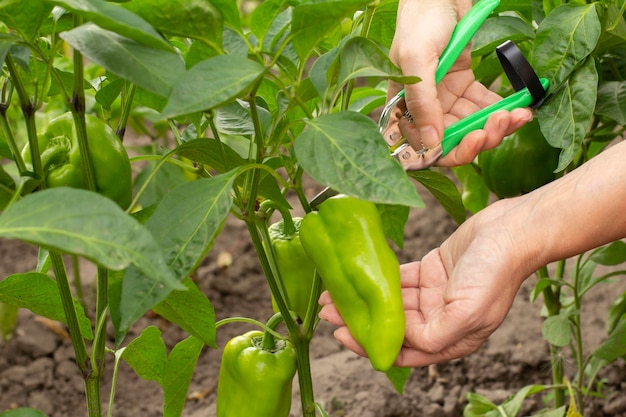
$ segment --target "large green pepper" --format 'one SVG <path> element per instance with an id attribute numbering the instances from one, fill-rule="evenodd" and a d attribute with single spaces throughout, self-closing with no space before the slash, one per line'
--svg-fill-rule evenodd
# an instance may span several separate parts
<path id="1" fill-rule="evenodd" d="M 276 339 L 260 331 L 251 331 L 233 338 L 226 344 L 223 351 L 217 390 L 217 417 L 288 417 L 291 408 L 292 382 L 296 372 L 296 352 L 290 341 Z"/>
<path id="2" fill-rule="evenodd" d="M 297 218 L 281 220 L 268 227 L 276 263 L 280 274 L 283 288 L 285 289 L 288 307 L 293 311 L 303 320 L 306 315 L 314 280 L 315 266 L 304 250 L 300 241 L 299 230 L 302 218 Z M 278 307 L 273 296 L 272 303 L 274 311 L 278 313 Z"/>
<path id="3" fill-rule="evenodd" d="M 327 199 L 321 204 L 318 211 L 307 214 L 301 223 L 300 236 L 304 249 L 313 260 L 325 286 L 351 334 L 366 352 L 375 370 L 386 371 L 392 366 L 402 346 L 405 332 L 405 318 L 401 290 L 398 259 L 386 240 L 379 212 L 374 203 L 342 195 Z"/>
<path id="4" fill-rule="evenodd" d="M 90 156 L 93 163 L 96 187 L 98 192 L 116 202 L 124 209 L 130 205 L 132 194 L 131 166 L 126 151 L 119 138 L 109 125 L 92 115 L 86 115 L 85 117 Z M 38 136 L 38 144 L 44 170 L 46 186 L 51 188 L 64 186 L 83 189 L 87 187 L 83 170 L 81 154 L 73 118 L 71 113 L 66 113 L 49 122 L 46 131 Z M 21 153 L 26 163 L 32 163 L 30 148 L 27 144 Z"/>
<path id="5" fill-rule="evenodd" d="M 487 187 L 500 198 L 512 197 L 532 191 L 555 179 L 554 171 L 558 164 L 560 150 L 549 145 L 542 134 L 537 121 L 533 120 L 502 141 L 496 148 L 481 153 L 478 158 L 478 163 L 481 169 L 481 175 Z"/>

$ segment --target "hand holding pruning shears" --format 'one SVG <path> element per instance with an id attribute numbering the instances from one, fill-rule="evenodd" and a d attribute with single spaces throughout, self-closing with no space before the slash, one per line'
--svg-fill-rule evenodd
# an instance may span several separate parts
<path id="1" fill-rule="evenodd" d="M 404 88 L 407 96 L 397 106 L 391 116 L 392 129 L 386 135 L 393 134 L 406 137 L 413 148 L 420 149 L 422 142 L 425 147 L 436 146 L 443 138 L 444 126 L 448 126 L 487 106 L 500 101 L 501 97 L 476 81 L 471 66 L 470 48 L 464 48 L 460 56 L 437 85 L 435 79 L 439 58 L 446 47 L 457 22 L 457 12 L 464 15 L 471 6 L 471 0 L 457 0 L 455 5 L 453 0 L 411 2 L 400 1 L 395 35 L 389 57 L 407 74 L 420 76 L 422 80 L 416 84 L 404 86 L 391 83 L 388 92 L 388 101 Z M 509 111 L 494 112 L 482 128 L 469 132 L 460 144 L 439 161 L 438 165 L 450 166 L 468 163 L 481 151 L 495 147 L 502 139 L 533 118 L 529 109 L 522 107 Z M 414 122 L 409 121 L 404 115 L 407 106 Z"/>

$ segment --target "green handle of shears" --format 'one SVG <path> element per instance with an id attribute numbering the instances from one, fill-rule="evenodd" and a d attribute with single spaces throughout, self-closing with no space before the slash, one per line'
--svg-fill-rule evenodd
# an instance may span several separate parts
<path id="1" fill-rule="evenodd" d="M 532 104 L 533 99 L 527 88 L 523 88 L 515 93 L 456 122 L 445 129 L 444 136 L 442 140 L 442 158 L 452 149 L 460 143 L 464 136 L 472 131 L 483 128 L 489 116 L 493 113 L 500 110 L 505 110 L 510 111 L 516 108 L 528 107 Z M 547 91 L 550 82 L 544 78 L 539 79 L 545 91 Z"/>
<path id="2" fill-rule="evenodd" d="M 435 81 L 437 85 L 448 72 L 452 66 L 457 60 L 464 49 L 468 44 L 478 29 L 496 7 L 500 4 L 500 0 L 480 0 L 464 15 L 456 25 L 449 42 L 439 59 L 439 61 L 435 76 Z M 398 94 L 403 97 L 406 92 L 403 90 Z"/>

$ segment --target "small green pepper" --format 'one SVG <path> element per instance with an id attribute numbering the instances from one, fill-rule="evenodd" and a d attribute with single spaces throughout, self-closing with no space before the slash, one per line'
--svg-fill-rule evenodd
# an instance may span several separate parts
<path id="1" fill-rule="evenodd" d="M 560 150 L 549 145 L 542 134 L 537 121 L 533 120 L 506 138 L 495 148 L 481 153 L 478 158 L 478 162 L 483 180 L 488 189 L 501 198 L 514 197 L 534 190 L 554 180 L 555 176 L 554 171 L 558 164 Z"/>
<path id="2" fill-rule="evenodd" d="M 222 356 L 217 389 L 217 417 L 288 417 L 290 412 L 292 392 L 292 382 L 297 369 L 295 349 L 289 340 L 275 339 L 269 332 L 251 331 L 242 335 L 234 337 L 225 345 Z M 268 327 L 273 327 L 271 318 Z"/>
<path id="3" fill-rule="evenodd" d="M 302 219 L 297 217 L 286 221 L 282 219 L 269 227 L 269 232 L 276 262 L 280 275 L 283 288 L 285 289 L 288 307 L 293 311 L 304 321 L 314 281 L 315 266 L 302 247 L 299 235 L 299 230 Z M 273 296 L 272 303 L 274 311 L 278 313 L 278 307 Z"/>
<path id="4" fill-rule="evenodd" d="M 330 294 L 336 307 L 353 337 L 366 352 L 375 370 L 385 371 L 391 368 L 402 347 L 405 331 L 405 317 L 401 289 L 398 259 L 386 240 L 380 215 L 374 203 L 338 194 L 319 205 L 319 211 L 307 214 L 301 223 L 300 238 L 305 251 L 312 258 L 323 283 Z"/>
<path id="5" fill-rule="evenodd" d="M 130 204 L 132 196 L 132 183 L 130 162 L 125 149 L 120 140 L 111 127 L 97 117 L 86 114 L 85 119 L 89 150 L 94 169 L 97 192 L 117 202 L 125 210 Z M 63 186 L 86 189 L 85 175 L 83 171 L 81 154 L 72 114 L 68 112 L 50 121 L 45 132 L 38 136 L 38 144 L 44 170 L 46 186 L 51 188 Z M 22 155 L 26 163 L 32 163 L 30 148 L 28 143 L 23 150 Z"/>

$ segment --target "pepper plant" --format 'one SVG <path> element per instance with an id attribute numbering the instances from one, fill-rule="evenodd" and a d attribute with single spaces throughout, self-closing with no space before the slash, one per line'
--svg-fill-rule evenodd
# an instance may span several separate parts
<path id="1" fill-rule="evenodd" d="M 510 197 L 530 191 L 578 167 L 607 148 L 616 140 L 622 140 L 626 129 L 626 53 L 626 23 L 624 16 L 626 5 L 625 1 L 552 1 L 502 2 L 500 8 L 501 15 L 489 19 L 476 36 L 473 45 L 476 72 L 483 83 L 489 84 L 499 76 L 490 47 L 505 39 L 513 39 L 525 51 L 537 73 L 550 80 L 549 96 L 538 110 L 532 126 L 521 129 L 493 150 L 480 155 L 474 164 L 457 168 L 455 172 L 464 185 L 463 197 L 466 207 L 475 213 L 486 205 L 491 191 L 499 197 Z M 581 308 L 584 304 L 584 297 L 598 285 L 625 273 L 619 266 L 626 261 L 626 246 L 618 241 L 572 259 L 559 261 L 549 270 L 547 266 L 537 271 L 537 281 L 532 296 L 533 301 L 542 296 L 545 315 L 543 334 L 550 347 L 552 385 L 532 385 L 523 388 L 503 404 L 497 405 L 476 394 L 471 394 L 465 416 L 486 415 L 517 416 L 525 397 L 549 390 L 551 415 L 581 415 L 589 395 L 602 395 L 598 375 L 602 368 L 626 355 L 625 320 L 623 296 L 617 297 L 607 316 L 607 337 L 595 346 L 584 346 L 585 330 L 581 323 Z M 575 366 L 571 375 L 566 372 L 563 365 L 568 357 Z M 595 272 L 598 265 L 612 266 L 613 272 Z M 501 87 L 504 95 L 510 87 L 505 82 Z"/>

